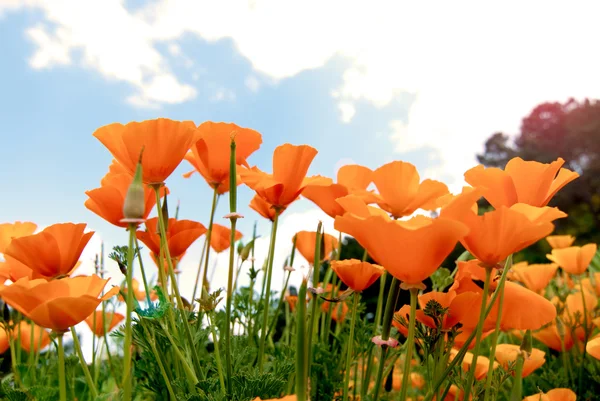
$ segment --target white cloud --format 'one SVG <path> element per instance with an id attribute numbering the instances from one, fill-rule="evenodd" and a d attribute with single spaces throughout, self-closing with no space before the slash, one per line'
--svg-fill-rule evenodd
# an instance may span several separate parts
<path id="1" fill-rule="evenodd" d="M 236 97 L 235 93 L 231 90 L 223 87 L 217 89 L 215 93 L 211 96 L 210 100 L 213 102 L 229 101 L 230 102 L 235 101 Z"/>
<path id="2" fill-rule="evenodd" d="M 246 78 L 245 83 L 246 87 L 252 92 L 257 92 L 261 86 L 260 82 L 255 76 L 251 75 Z"/>

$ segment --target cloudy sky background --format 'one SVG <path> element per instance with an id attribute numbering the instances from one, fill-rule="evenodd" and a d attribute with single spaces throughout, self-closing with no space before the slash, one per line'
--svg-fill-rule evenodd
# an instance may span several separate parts
<path id="1" fill-rule="evenodd" d="M 354 1 L 214 1 L 176 0 L 166 1 L 0 0 L 0 135 L 3 147 L 0 175 L 3 184 L 0 221 L 30 220 L 42 227 L 59 222 L 85 222 L 97 233 L 82 257 L 86 273 L 102 240 L 107 248 L 126 243 L 126 233 L 109 225 L 84 207 L 85 191 L 97 187 L 112 157 L 92 135 L 96 128 L 114 122 L 124 123 L 160 117 L 196 121 L 227 121 L 258 130 L 263 136 L 263 146 L 249 161 L 270 172 L 272 150 L 281 143 L 308 144 L 320 150 L 309 173 L 333 176 L 342 164 L 357 163 L 373 168 L 395 159 L 414 162 L 423 177 L 442 180 L 455 190 L 462 185 L 462 172 L 476 163 L 475 154 L 481 151 L 486 138 L 498 131 L 517 133 L 521 118 L 540 102 L 600 96 L 597 16 L 600 10 L 598 2 L 507 1 L 494 4 L 471 1 L 446 2 Z M 199 176 L 184 180 L 181 174 L 191 169 L 185 161 L 169 180 L 171 209 L 181 200 L 180 217 L 208 223 L 210 189 Z M 282 264 L 291 247 L 291 237 L 297 230 L 314 230 L 319 219 L 333 235 L 333 221 L 304 199 L 291 206 L 282 217 L 274 281 L 281 282 Z M 269 225 L 246 206 L 253 193 L 240 186 L 240 208 L 246 217 L 239 225 L 247 240 L 257 219 L 259 236 L 257 260 L 266 254 Z M 181 262 L 183 293 L 190 293 L 203 240 L 199 240 Z M 226 252 L 217 260 L 214 287 L 226 285 Z M 222 197 L 216 220 L 226 225 L 227 199 Z M 107 268 L 118 284 L 122 278 L 113 265 Z"/>

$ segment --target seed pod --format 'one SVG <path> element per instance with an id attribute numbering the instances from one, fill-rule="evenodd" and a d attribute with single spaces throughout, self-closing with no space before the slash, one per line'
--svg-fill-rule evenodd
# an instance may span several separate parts
<path id="1" fill-rule="evenodd" d="M 144 220 L 145 214 L 145 196 L 144 185 L 142 179 L 142 166 L 141 161 L 143 150 L 142 150 L 133 180 L 128 189 L 125 199 L 123 209 L 124 220 L 127 222 L 140 222 Z"/>

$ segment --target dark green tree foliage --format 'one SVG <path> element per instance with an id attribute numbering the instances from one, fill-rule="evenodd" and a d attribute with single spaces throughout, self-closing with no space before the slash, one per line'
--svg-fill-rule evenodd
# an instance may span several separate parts
<path id="1" fill-rule="evenodd" d="M 550 202 L 550 206 L 555 206 L 569 214 L 569 219 L 561 219 L 555 222 L 557 234 L 570 234 L 577 237 L 576 245 L 592 242 L 600 243 L 600 102 L 595 100 L 578 101 L 571 99 L 564 103 L 543 103 L 534 108 L 532 112 L 523 119 L 520 131 L 513 140 L 505 133 L 495 133 L 486 141 L 484 153 L 476 155 L 480 163 L 486 166 L 503 168 L 510 159 L 515 157 L 547 163 L 562 157 L 565 161 L 564 167 L 579 173 L 580 177 L 563 188 Z M 543 240 L 522 254 L 516 260 L 526 258 L 531 262 L 546 262 L 545 253 L 550 249 Z"/>

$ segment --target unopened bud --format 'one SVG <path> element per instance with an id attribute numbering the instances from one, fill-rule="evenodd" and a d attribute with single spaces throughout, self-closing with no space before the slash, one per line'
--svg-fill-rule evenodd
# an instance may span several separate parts
<path id="1" fill-rule="evenodd" d="M 523 338 L 520 348 L 521 351 L 525 352 L 528 356 L 531 354 L 533 346 L 532 343 L 533 343 L 532 338 L 531 330 L 527 330 Z"/>
<path id="2" fill-rule="evenodd" d="M 129 223 L 140 223 L 144 221 L 146 205 L 145 202 L 145 196 L 144 185 L 142 179 L 142 166 L 141 162 L 143 151 L 142 149 L 140 156 L 132 182 L 129 187 L 124 201 L 123 212 L 124 218 L 120 222 Z"/>

